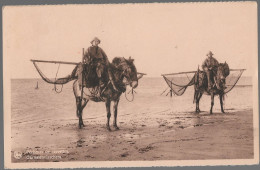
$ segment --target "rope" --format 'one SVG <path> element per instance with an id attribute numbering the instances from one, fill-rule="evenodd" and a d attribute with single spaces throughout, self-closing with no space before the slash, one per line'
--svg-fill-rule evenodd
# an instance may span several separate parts
<path id="1" fill-rule="evenodd" d="M 134 99 L 134 93 L 136 93 L 133 88 L 127 93 L 125 92 L 125 97 L 128 102 L 132 102 Z M 130 101 L 127 97 L 127 94 L 129 94 L 131 91 L 132 97 L 132 99 Z"/>
<path id="2" fill-rule="evenodd" d="M 46 77 L 43 73 L 39 68 L 36 63 L 37 62 L 33 62 L 34 65 L 37 71 L 41 77 L 44 81 L 50 84 L 65 84 L 74 79 L 69 78 L 57 79 L 59 80 L 53 81 Z"/>
<path id="3" fill-rule="evenodd" d="M 225 91 L 224 90 L 224 94 L 226 94 L 232 90 L 234 88 L 241 76 L 244 71 L 245 70 L 240 70 L 240 71 L 239 75 L 237 79 L 233 85 L 229 90 Z"/>
<path id="4" fill-rule="evenodd" d="M 56 88 L 56 83 L 54 83 L 54 89 L 56 93 L 61 93 L 63 88 L 63 83 L 60 90 L 59 92 L 57 86 Z M 58 73 L 59 72 L 60 64 L 59 64 L 56 74 L 55 78 L 55 82 L 56 82 Z"/>

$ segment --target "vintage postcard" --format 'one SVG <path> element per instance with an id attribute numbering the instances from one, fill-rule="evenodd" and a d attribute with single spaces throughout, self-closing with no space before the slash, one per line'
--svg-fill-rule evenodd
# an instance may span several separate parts
<path id="1" fill-rule="evenodd" d="M 128 167 L 232 165 L 251 165 L 259 163 L 258 67 L 257 2 L 202 2 L 200 3 L 155 3 L 63 5 L 3 6 L 3 44 L 4 112 L 5 168 L 70 168 L 93 167 Z"/>

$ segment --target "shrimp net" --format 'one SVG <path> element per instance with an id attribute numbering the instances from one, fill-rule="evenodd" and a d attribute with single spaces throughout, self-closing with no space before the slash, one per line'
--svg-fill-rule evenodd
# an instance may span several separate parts
<path id="1" fill-rule="evenodd" d="M 187 88 L 192 85 L 194 84 L 194 75 L 196 72 L 194 71 L 192 72 L 186 72 L 178 73 L 166 74 L 162 75 L 167 84 L 170 89 L 170 92 L 175 95 L 179 96 L 183 95 Z"/>
<path id="2" fill-rule="evenodd" d="M 193 71 L 189 72 L 185 72 L 168 74 L 164 74 L 162 75 L 168 86 L 169 92 L 175 95 L 179 96 L 183 95 L 187 88 L 190 86 L 194 85 L 194 76 L 196 72 L 197 71 Z M 230 73 L 228 77 L 227 75 L 225 82 L 226 82 L 226 87 L 227 87 L 224 91 L 225 94 L 231 91 L 236 85 L 242 74 L 245 70 L 246 69 L 230 69 Z M 167 89 L 162 93 L 163 94 Z"/>
<path id="3" fill-rule="evenodd" d="M 227 87 L 224 91 L 225 94 L 231 91 L 236 85 L 242 75 L 245 70 L 246 69 L 230 69 L 230 73 L 229 76 L 226 77 L 226 87 Z"/>

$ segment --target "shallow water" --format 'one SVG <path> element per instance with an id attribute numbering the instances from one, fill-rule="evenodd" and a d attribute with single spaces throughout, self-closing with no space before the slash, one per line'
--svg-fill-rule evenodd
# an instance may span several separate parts
<path id="1" fill-rule="evenodd" d="M 12 124 L 27 123 L 32 123 L 50 120 L 58 120 L 60 121 L 73 119 L 77 119 L 76 114 L 76 108 L 74 96 L 72 88 L 72 82 L 64 85 L 61 93 L 56 93 L 53 89 L 53 85 L 47 83 L 39 79 L 14 79 L 12 82 L 11 106 L 12 112 Z M 167 90 L 165 94 L 159 95 L 168 87 L 162 78 L 148 78 L 144 77 L 139 82 L 139 86 L 134 90 L 137 92 L 134 96 L 133 102 L 128 102 L 123 94 L 119 103 L 119 112 L 118 116 L 144 114 L 148 113 L 155 117 L 160 112 L 160 116 L 164 114 L 171 114 L 177 117 L 183 116 L 194 112 L 195 108 L 195 104 L 193 104 L 193 95 L 194 91 L 193 87 L 189 87 L 183 95 L 170 97 L 170 95 L 166 96 Z M 252 86 L 237 86 L 225 96 L 225 110 L 228 112 L 232 112 L 252 108 L 253 103 L 252 94 Z M 105 104 L 102 102 L 97 103 L 93 102 L 89 102 L 85 109 L 82 117 L 89 120 L 107 117 L 106 116 Z M 200 110 L 208 112 L 210 107 L 210 96 L 203 95 L 200 104 Z M 215 97 L 215 104 L 213 112 L 220 113 L 219 97 Z M 39 85 L 39 89 L 35 89 L 38 80 Z M 130 99 L 132 98 L 131 93 L 126 95 Z M 249 82 L 242 79 L 241 82 Z"/>
<path id="2" fill-rule="evenodd" d="M 89 102 L 83 112 L 83 120 L 86 126 L 82 129 L 78 129 L 78 119 L 76 116 L 76 108 L 74 96 L 72 88 L 72 82 L 64 85 L 61 93 L 57 93 L 53 90 L 53 85 L 48 84 L 43 81 L 38 79 L 16 80 L 12 80 L 11 117 L 11 128 L 12 152 L 18 151 L 25 153 L 29 150 L 41 151 L 50 150 L 54 151 L 67 150 L 69 154 L 62 155 L 62 161 L 85 160 L 149 160 L 160 159 L 165 160 L 172 159 L 171 155 L 176 152 L 176 148 L 182 149 L 178 155 L 178 159 L 189 159 L 185 153 L 191 152 L 189 146 L 197 144 L 202 148 L 206 145 L 206 149 L 202 149 L 194 152 L 196 156 L 192 159 L 198 159 L 196 153 L 201 154 L 201 151 L 208 150 L 207 146 L 212 143 L 217 144 L 223 141 L 232 141 L 232 144 L 225 142 L 227 147 L 225 153 L 233 153 L 232 149 L 234 140 L 232 136 L 235 133 L 239 138 L 244 135 L 245 139 L 236 146 L 236 150 L 246 149 L 246 151 L 231 155 L 230 158 L 240 158 L 241 155 L 252 155 L 253 138 L 252 121 L 252 86 L 237 86 L 231 92 L 227 94 L 225 102 L 225 109 L 228 114 L 222 114 L 220 110 L 220 106 L 218 97 L 215 98 L 214 115 L 209 115 L 210 103 L 210 96 L 203 96 L 201 100 L 200 108 L 202 112 L 199 114 L 194 114 L 195 106 L 193 103 L 193 87 L 189 87 L 183 95 L 170 97 L 160 94 L 168 87 L 162 78 L 142 78 L 139 82 L 139 86 L 135 89 L 136 93 L 133 102 L 128 102 L 123 94 L 119 103 L 117 124 L 121 130 L 115 131 L 112 125 L 113 116 L 110 124 L 112 129 L 112 133 L 107 133 L 106 124 L 107 119 L 105 105 L 103 102 L 97 103 L 93 102 Z M 39 161 L 53 161 L 51 160 L 29 160 L 25 157 L 19 160 L 12 157 L 12 161 L 16 162 Z M 213 133 L 218 133 L 220 140 L 218 143 L 210 137 L 205 137 Z M 163 156 L 157 158 L 149 157 L 155 154 L 152 150 L 158 148 L 158 153 Z M 189 144 L 180 148 L 182 141 L 191 142 Z M 215 130 L 221 127 L 226 136 Z M 222 153 L 216 152 L 216 158 L 222 158 Z M 208 159 L 208 153 L 202 153 L 204 159 Z M 209 153 L 215 153 L 217 149 L 213 147 Z M 38 80 L 39 84 L 39 90 L 34 89 Z M 127 158 L 120 156 L 126 153 L 128 154 Z M 144 152 L 147 152 L 148 158 L 144 157 Z M 161 151 L 161 143 L 164 146 Z M 130 99 L 132 95 L 127 95 Z M 200 141 L 202 137 L 204 141 Z M 202 129 L 198 128 L 200 125 Z M 202 128 L 205 126 L 209 128 Z M 160 143 L 158 146 L 156 142 Z M 221 144 L 221 151 L 223 147 Z"/>

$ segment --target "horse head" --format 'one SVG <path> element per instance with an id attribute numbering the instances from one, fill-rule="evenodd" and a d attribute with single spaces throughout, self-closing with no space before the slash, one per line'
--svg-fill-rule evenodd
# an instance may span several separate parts
<path id="1" fill-rule="evenodd" d="M 136 88 L 138 85 L 137 71 L 135 66 L 134 63 L 134 59 L 130 59 L 132 58 L 130 56 L 129 59 L 125 59 L 124 57 L 115 57 L 112 62 L 115 67 L 121 72 L 120 79 L 126 79 L 126 83 L 124 84 L 129 84 L 132 88 Z"/>
<path id="2" fill-rule="evenodd" d="M 223 90 L 224 84 L 225 86 L 225 81 L 226 77 L 230 74 L 230 72 L 228 64 L 226 62 L 224 63 L 220 63 L 217 69 L 217 77 L 216 75 L 217 83 L 217 88 L 221 90 Z"/>

